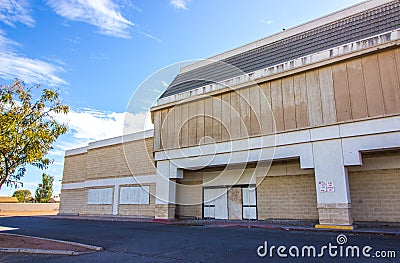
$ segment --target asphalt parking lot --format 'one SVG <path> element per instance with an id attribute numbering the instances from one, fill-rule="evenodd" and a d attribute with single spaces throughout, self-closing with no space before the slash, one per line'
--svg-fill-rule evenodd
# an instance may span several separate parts
<path id="1" fill-rule="evenodd" d="M 183 226 L 152 223 L 124 222 L 58 219 L 41 217 L 1 217 L 0 226 L 18 229 L 5 232 L 50 238 L 84 243 L 103 247 L 104 251 L 75 256 L 16 254 L 0 253 L 0 262 L 338 262 L 400 262 L 400 236 L 372 235 L 345 233 L 290 231 L 254 228 L 227 228 L 204 226 Z M 343 234 L 346 242 L 338 244 L 338 234 Z M 257 252 L 261 255 L 265 254 L 265 242 L 267 242 L 267 252 L 264 257 L 260 257 Z M 360 255 L 356 258 L 356 250 L 351 254 L 356 246 Z M 313 253 L 311 246 L 316 248 L 315 257 Z M 300 249 L 297 256 L 294 246 Z M 367 251 L 362 250 L 367 246 L 372 248 Z"/>

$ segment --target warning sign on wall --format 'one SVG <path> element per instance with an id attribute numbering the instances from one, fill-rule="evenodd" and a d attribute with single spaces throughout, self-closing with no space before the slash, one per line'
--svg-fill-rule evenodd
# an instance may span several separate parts
<path id="1" fill-rule="evenodd" d="M 329 192 L 333 192 L 335 191 L 334 186 L 334 182 L 332 181 L 324 182 L 326 181 L 319 181 L 318 183 L 319 191 L 320 193 Z"/>

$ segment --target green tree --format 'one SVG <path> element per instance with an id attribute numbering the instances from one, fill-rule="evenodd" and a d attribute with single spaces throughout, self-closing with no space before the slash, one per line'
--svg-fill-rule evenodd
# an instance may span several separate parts
<path id="1" fill-rule="evenodd" d="M 35 198 L 36 202 L 43 203 L 47 203 L 50 199 L 52 197 L 53 191 L 53 187 L 54 177 L 43 173 L 42 176 L 42 183 L 39 184 L 38 187 L 35 192 Z"/>
<path id="2" fill-rule="evenodd" d="M 57 91 L 50 89 L 42 89 L 39 84 L 28 88 L 23 81 L 15 80 L 13 84 L 4 86 L 0 84 L 0 190 L 3 184 L 17 187 L 25 173 L 26 169 L 26 165 L 30 164 L 41 169 L 46 169 L 51 162 L 46 156 L 55 140 L 67 131 L 66 125 L 57 121 L 57 114 L 67 114 L 69 110 L 68 106 L 64 105 L 60 99 Z M 37 91 L 40 95 L 38 99 L 34 99 L 33 95 Z"/>
<path id="3" fill-rule="evenodd" d="M 18 202 L 23 203 L 28 202 L 31 197 L 31 192 L 28 190 L 17 190 L 13 193 L 12 197 L 16 197 L 18 200 Z"/>

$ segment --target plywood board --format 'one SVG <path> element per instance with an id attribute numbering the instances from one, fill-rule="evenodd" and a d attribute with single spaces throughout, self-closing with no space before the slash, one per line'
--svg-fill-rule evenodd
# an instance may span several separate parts
<path id="1" fill-rule="evenodd" d="M 154 136 L 153 143 L 155 152 L 156 151 L 161 149 L 161 143 L 160 145 L 161 137 L 160 139 L 161 133 L 161 111 L 157 111 L 153 113 L 154 115 Z"/>
<path id="2" fill-rule="evenodd" d="M 307 91 L 306 84 L 305 73 L 303 73 L 294 76 L 294 89 L 295 97 L 296 119 L 296 124 L 297 128 L 303 128 L 309 126 L 308 122 L 307 101 Z"/>
<path id="3" fill-rule="evenodd" d="M 221 140 L 221 132 L 222 127 L 221 123 L 222 113 L 221 99 L 221 95 L 216 95 L 218 96 L 213 97 L 213 117 L 212 121 L 213 125 L 212 132 L 213 130 L 213 137 L 216 142 L 220 142 Z"/>
<path id="4" fill-rule="evenodd" d="M 356 119 L 365 118 L 368 116 L 364 84 L 361 62 L 361 59 L 357 59 L 348 62 L 347 65 L 348 84 L 349 86 L 350 101 L 352 113 L 352 119 Z"/>
<path id="5" fill-rule="evenodd" d="M 167 148 L 173 148 L 175 143 L 174 142 L 176 139 L 174 127 L 175 123 L 175 108 L 173 107 L 171 107 L 167 115 L 166 121 L 167 123 L 168 135 L 167 144 Z"/>
<path id="6" fill-rule="evenodd" d="M 260 89 L 258 85 L 255 86 L 251 87 L 250 87 L 249 91 L 250 111 L 250 135 L 259 135 L 261 130 L 261 126 L 260 119 L 261 121 L 260 106 Z"/>
<path id="7" fill-rule="evenodd" d="M 321 97 L 319 85 L 319 77 L 318 70 L 313 70 L 306 73 L 307 96 L 308 106 L 308 117 L 311 128 L 312 127 L 318 126 L 323 124 L 322 112 Z"/>
<path id="8" fill-rule="evenodd" d="M 181 127 L 181 105 L 175 105 L 177 106 L 173 107 L 174 115 L 174 130 L 173 147 L 176 148 L 180 146 L 180 142 L 179 135 Z"/>
<path id="9" fill-rule="evenodd" d="M 319 69 L 319 78 L 321 97 L 321 101 L 323 120 L 323 124 L 331 124 L 336 122 L 336 111 L 334 95 L 333 84 L 332 67 L 324 67 Z"/>
<path id="10" fill-rule="evenodd" d="M 240 137 L 243 138 L 248 137 L 250 134 L 250 114 L 249 93 L 249 88 L 244 88 L 240 90 L 239 89 L 240 113 L 241 122 L 240 129 Z"/>
<path id="11" fill-rule="evenodd" d="M 270 82 L 267 82 L 260 84 L 260 110 L 261 118 L 260 116 L 261 130 L 261 134 L 269 134 L 275 131 L 275 127 L 273 113 L 271 103 L 271 93 Z"/>
<path id="12" fill-rule="evenodd" d="M 230 131 L 232 139 L 235 139 L 240 138 L 240 129 L 241 121 L 240 112 L 239 95 L 236 91 L 232 91 L 230 95 L 231 105 L 230 112 L 231 110 L 231 119 L 230 124 L 231 122 L 231 127 Z"/>
<path id="13" fill-rule="evenodd" d="M 205 119 L 205 128 L 204 132 L 205 138 L 204 142 L 207 143 L 208 143 L 212 142 L 212 138 L 213 134 L 212 135 L 213 120 L 212 122 L 213 114 L 213 108 L 212 97 L 207 97 L 204 102 L 205 108 L 204 107 Z"/>
<path id="14" fill-rule="evenodd" d="M 168 124 L 166 120 L 168 112 L 169 111 L 168 108 L 166 109 L 162 109 L 161 112 L 161 145 L 163 149 L 166 149 L 168 145 L 167 146 L 168 136 Z"/>
<path id="15" fill-rule="evenodd" d="M 180 145 L 183 147 L 187 147 L 189 143 L 189 136 L 188 131 L 189 133 L 188 118 L 189 114 L 188 103 L 184 103 L 183 105 L 182 103 L 181 114 L 181 119 L 182 127 L 180 130 Z"/>
<path id="16" fill-rule="evenodd" d="M 364 81 L 366 96 L 368 116 L 370 117 L 377 116 L 383 116 L 385 112 L 384 110 L 384 106 L 382 90 L 378 65 L 377 55 L 370 55 L 362 58 L 362 64 Z"/>
<path id="17" fill-rule="evenodd" d="M 351 120 L 351 113 L 350 96 L 348 86 L 347 68 L 345 63 L 340 64 L 332 65 L 333 83 L 335 100 L 336 112 L 337 121 L 341 122 Z"/>
<path id="18" fill-rule="evenodd" d="M 271 104 L 277 132 L 278 131 L 283 131 L 285 127 L 284 126 L 284 118 L 283 103 L 282 98 L 281 79 L 274 81 L 271 82 L 271 100 L 272 98 Z"/>
<path id="19" fill-rule="evenodd" d="M 196 145 L 197 143 L 196 139 L 197 133 L 197 122 L 196 118 L 197 114 L 197 106 L 196 102 L 190 102 L 188 106 L 189 106 L 188 123 L 188 145 L 191 146 Z"/>
<path id="20" fill-rule="evenodd" d="M 230 139 L 230 134 L 231 124 L 230 126 L 231 119 L 230 114 L 231 110 L 230 99 L 230 92 L 222 94 L 221 99 L 222 99 L 221 106 L 221 112 L 222 116 L 221 117 L 222 121 L 221 134 L 221 140 L 225 141 Z"/>
<path id="21" fill-rule="evenodd" d="M 282 79 L 282 96 L 284 115 L 284 124 L 285 130 L 289 130 L 297 128 L 296 127 L 296 119 L 295 100 L 293 82 L 293 77 L 287 77 Z"/>
<path id="22" fill-rule="evenodd" d="M 241 220 L 242 218 L 242 191 L 241 187 L 233 187 L 229 189 L 228 194 L 228 211 L 229 219 L 232 220 Z"/>
<path id="23" fill-rule="evenodd" d="M 197 101 L 196 100 L 197 107 L 196 124 L 197 128 L 196 139 L 196 144 L 203 143 L 204 143 L 205 127 L 204 107 L 204 100 L 202 99 Z"/>
<path id="24" fill-rule="evenodd" d="M 400 112 L 400 103 L 399 86 L 399 82 L 397 78 L 397 70 L 395 64 L 394 55 L 393 50 L 389 50 L 378 54 L 379 70 L 380 70 L 383 95 L 384 104 L 385 106 L 385 110 L 386 114 L 392 114 Z"/>

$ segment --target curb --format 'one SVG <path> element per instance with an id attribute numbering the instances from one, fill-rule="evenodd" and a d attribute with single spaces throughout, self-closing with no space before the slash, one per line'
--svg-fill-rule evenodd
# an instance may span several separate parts
<path id="1" fill-rule="evenodd" d="M 400 230 L 395 231 L 366 229 L 365 230 L 358 228 L 354 230 L 330 229 L 296 226 L 291 226 L 268 224 L 263 224 L 257 223 L 253 224 L 229 223 L 219 223 L 198 222 L 194 223 L 177 220 L 159 219 L 152 218 L 154 219 L 122 218 L 114 217 L 113 220 L 109 218 L 93 217 L 87 216 L 84 218 L 79 218 L 79 216 L 65 216 L 59 215 L 55 217 L 47 217 L 54 219 L 81 220 L 103 221 L 114 221 L 129 222 L 148 223 L 152 223 L 168 225 L 191 226 L 215 227 L 226 228 L 259 228 L 279 230 L 290 231 L 300 231 L 323 232 L 344 232 L 356 234 L 373 235 L 381 235 L 396 236 L 400 236 Z"/>
<path id="2" fill-rule="evenodd" d="M 0 248 L 0 252 L 5 253 L 17 253 L 36 254 L 41 254 L 60 255 L 68 255 L 68 256 L 85 254 L 88 253 L 93 253 L 91 252 L 79 252 L 67 250 L 55 250 L 39 249 L 19 248 Z"/>
<path id="3" fill-rule="evenodd" d="M 356 234 L 371 235 L 371 234 L 376 235 L 400 236 L 400 232 L 386 231 L 361 230 L 357 229 L 358 230 L 354 230 L 332 229 L 328 229 L 300 227 L 283 226 L 263 225 L 247 225 L 241 224 L 223 225 L 214 224 L 210 225 L 204 225 L 206 226 L 213 227 L 228 228 L 232 227 L 243 228 L 259 228 L 279 230 L 288 231 L 295 231 L 322 232 L 344 232 Z"/>
<path id="4" fill-rule="evenodd" d="M 18 248 L 0 248 L 0 252 L 17 253 L 26 253 L 47 254 L 70 255 L 80 255 L 78 254 L 92 253 L 90 252 L 78 252 L 70 250 L 54 250 L 40 249 Z M 75 242 L 60 240 L 46 238 L 31 236 L 17 234 L 5 233 L 1 233 L 1 235 L 5 235 L 30 238 L 59 243 L 73 245 L 93 250 L 92 252 L 96 251 L 100 251 L 104 249 L 103 247 L 102 247 Z"/>

